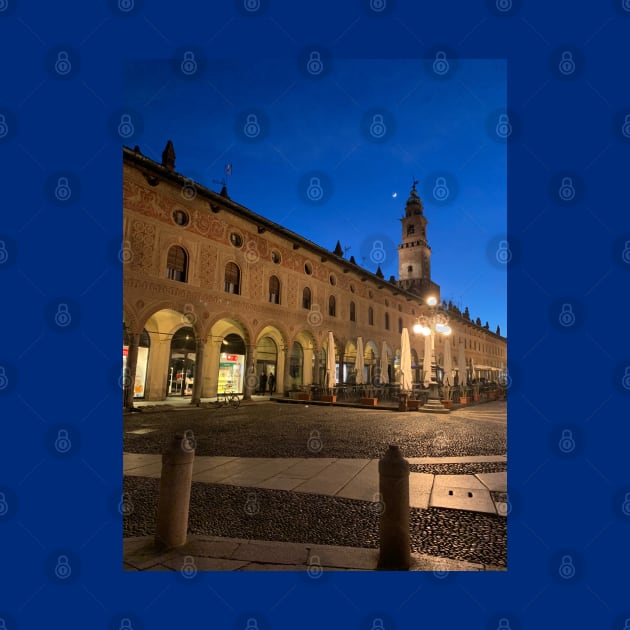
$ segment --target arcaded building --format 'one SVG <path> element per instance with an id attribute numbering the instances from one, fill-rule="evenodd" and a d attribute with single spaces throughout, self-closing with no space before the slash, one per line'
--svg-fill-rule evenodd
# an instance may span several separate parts
<path id="1" fill-rule="evenodd" d="M 427 218 L 414 182 L 404 209 L 399 257 L 399 278 L 385 279 L 379 269 L 373 274 L 345 257 L 339 244 L 332 252 L 231 200 L 225 187 L 218 194 L 176 172 L 174 147 L 169 141 L 159 163 L 141 154 L 140 149 L 123 148 L 123 246 L 120 252 L 124 267 L 123 357 L 126 373 L 125 405 L 132 406 L 133 398 L 158 401 L 174 396 L 189 396 L 194 403 L 228 389 L 248 397 L 258 389 L 261 375 L 274 375 L 277 394 L 323 382 L 328 351 L 335 351 L 338 383 L 352 379 L 359 336 L 364 344 L 365 382 L 397 382 L 402 328 L 409 329 L 415 380 L 421 382 L 424 340 L 411 333 L 417 318 L 428 311 L 425 299 L 431 295 L 440 300 L 440 287 L 431 280 L 431 250 L 427 236 Z M 475 376 L 497 381 L 507 370 L 507 340 L 469 317 L 451 304 L 442 304 L 449 318 L 453 357 L 463 343 L 468 370 L 473 364 Z M 436 337 L 435 354 L 438 367 L 442 364 L 444 340 Z M 328 331 L 333 331 L 335 348 L 328 348 Z"/>

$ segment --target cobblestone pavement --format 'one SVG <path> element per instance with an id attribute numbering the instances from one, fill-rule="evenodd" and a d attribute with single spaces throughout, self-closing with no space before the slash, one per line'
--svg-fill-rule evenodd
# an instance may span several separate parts
<path id="1" fill-rule="evenodd" d="M 423 457 L 486 455 L 506 455 L 506 403 L 502 401 L 488 403 L 438 416 L 420 412 L 405 412 L 290 404 L 268 402 L 244 403 L 238 408 L 195 408 L 126 414 L 124 420 L 124 452 L 161 454 L 176 431 L 192 430 L 196 441 L 196 454 L 241 457 L 301 457 L 380 458 L 390 444 L 398 444 L 404 457 Z"/>
<path id="2" fill-rule="evenodd" d="M 130 453 L 162 453 L 175 432 L 193 431 L 197 455 L 218 455 L 236 457 L 304 457 L 377 458 L 382 456 L 389 444 L 398 444 L 404 457 L 458 457 L 506 454 L 506 402 L 495 402 L 455 411 L 448 415 L 434 416 L 419 412 L 401 412 L 288 404 L 269 401 L 242 404 L 240 408 L 182 408 L 175 410 L 126 414 L 124 420 L 124 451 Z M 257 510 L 247 509 L 252 489 L 214 484 L 193 483 L 189 531 L 194 534 L 370 548 L 378 547 L 378 514 L 370 502 L 275 490 L 256 490 Z M 505 517 L 453 509 L 411 509 L 411 541 L 413 550 L 433 556 L 507 567 L 507 525 Z M 153 534 L 159 480 L 140 477 L 126 477 L 124 483 L 126 502 L 131 508 L 124 518 L 124 537 Z M 455 462 L 412 465 L 414 470 L 443 474 L 480 473 L 505 468 L 505 464 Z"/>

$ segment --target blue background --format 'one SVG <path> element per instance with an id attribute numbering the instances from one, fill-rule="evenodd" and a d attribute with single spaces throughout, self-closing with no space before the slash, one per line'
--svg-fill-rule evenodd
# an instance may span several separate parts
<path id="1" fill-rule="evenodd" d="M 119 629 L 122 616 L 131 619 L 134 629 L 194 627 L 244 628 L 248 617 L 257 616 L 260 628 L 372 628 L 374 618 L 382 617 L 386 627 L 499 628 L 504 618 L 511 628 L 623 628 L 630 617 L 628 591 L 630 491 L 627 451 L 630 354 L 626 310 L 630 264 L 630 220 L 627 213 L 629 136 L 623 126 L 630 107 L 626 67 L 630 44 L 630 2 L 508 2 L 468 2 L 418 3 L 387 0 L 385 10 L 375 13 L 368 2 L 261 2 L 259 10 L 248 14 L 241 3 L 137 2 L 127 14 L 114 2 L 28 3 L 24 0 L 0 0 L 0 124 L 1 242 L 0 447 L 0 614 L 8 630 L 46 627 Z M 336 574 L 318 584 L 295 574 L 204 574 L 188 582 L 173 574 L 122 573 L 121 567 L 121 392 L 119 387 L 121 327 L 121 142 L 111 130 L 111 119 L 121 106 L 121 71 L 126 60 L 159 57 L 191 48 L 227 58 L 260 53 L 300 59 L 311 45 L 321 45 L 331 57 L 432 58 L 439 49 L 461 58 L 506 58 L 508 62 L 508 107 L 516 132 L 508 142 L 509 262 L 509 486 L 510 496 L 508 573 L 474 574 Z M 73 575 L 63 582 L 54 577 L 58 555 L 66 555 Z M 53 70 L 60 51 L 68 51 L 71 70 L 63 77 Z M 63 455 L 54 448 L 61 429 L 67 431 L 72 447 Z M 70 198 L 60 202 L 54 192 L 63 176 L 72 190 Z M 567 176 L 575 188 L 571 199 L 563 202 L 557 191 Z M 568 76 L 559 70 L 567 50 L 574 64 Z M 70 321 L 59 327 L 60 304 L 67 304 Z M 568 431 L 574 448 L 561 448 Z M 573 570 L 561 572 L 568 556 Z"/>

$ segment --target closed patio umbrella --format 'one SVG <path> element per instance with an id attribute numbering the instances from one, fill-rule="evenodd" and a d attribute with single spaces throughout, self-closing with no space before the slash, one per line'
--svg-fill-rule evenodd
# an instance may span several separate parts
<path id="1" fill-rule="evenodd" d="M 362 337 L 358 337 L 357 342 L 357 352 L 355 361 L 356 377 L 356 384 L 364 384 L 364 354 L 363 341 Z"/>
<path id="2" fill-rule="evenodd" d="M 329 390 L 336 386 L 336 368 L 335 345 L 333 332 L 329 330 L 328 335 L 327 355 L 326 372 L 326 386 Z"/>
<path id="3" fill-rule="evenodd" d="M 460 341 L 458 348 L 458 359 L 459 381 L 459 386 L 466 386 L 468 381 L 467 378 L 467 370 L 466 366 L 464 348 L 464 344 Z"/>
<path id="4" fill-rule="evenodd" d="M 387 347 L 386 342 L 383 342 L 382 347 L 381 353 L 379 361 L 380 375 L 380 384 L 389 384 L 388 362 Z"/>
<path id="5" fill-rule="evenodd" d="M 401 336 L 401 346 L 400 369 L 400 383 L 402 391 L 412 391 L 412 379 L 411 356 L 409 337 L 407 328 L 403 328 Z"/>
<path id="6" fill-rule="evenodd" d="M 432 349 L 432 340 L 433 336 L 430 334 L 425 336 L 424 356 L 423 363 L 423 383 L 424 387 L 428 387 L 431 381 L 431 371 Z"/>
<path id="7" fill-rule="evenodd" d="M 453 385 L 453 365 L 451 349 L 450 338 L 446 336 L 445 340 L 444 351 L 444 360 L 443 371 L 444 369 L 443 383 L 446 385 Z"/>

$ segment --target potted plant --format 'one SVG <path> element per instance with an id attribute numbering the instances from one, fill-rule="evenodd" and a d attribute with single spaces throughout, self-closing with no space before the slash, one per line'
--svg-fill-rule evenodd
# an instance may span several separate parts
<path id="1" fill-rule="evenodd" d="M 472 384 L 472 387 L 473 401 L 479 401 L 480 397 L 480 383 L 477 381 Z"/>
<path id="2" fill-rule="evenodd" d="M 470 401 L 470 389 L 463 385 L 460 388 L 459 400 L 460 404 L 468 404 Z"/>
<path id="3" fill-rule="evenodd" d="M 454 388 L 448 384 L 444 384 L 442 389 L 443 395 L 441 401 L 442 405 L 449 410 L 453 403 L 452 396 L 453 398 Z"/>

